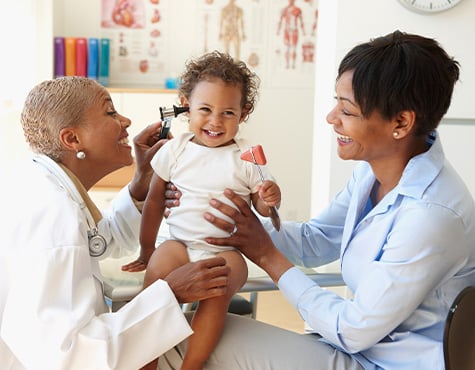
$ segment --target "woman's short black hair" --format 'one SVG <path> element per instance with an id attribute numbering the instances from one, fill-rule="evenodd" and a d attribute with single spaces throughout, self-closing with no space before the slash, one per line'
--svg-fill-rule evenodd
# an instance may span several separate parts
<path id="1" fill-rule="evenodd" d="M 409 110 L 416 112 L 416 135 L 426 135 L 437 127 L 450 105 L 455 83 L 459 78 L 459 63 L 449 56 L 436 40 L 418 35 L 396 31 L 389 34 L 358 45 L 348 52 L 341 62 L 338 71 L 337 81 L 345 71 L 353 71 L 352 86 L 356 103 L 360 106 L 363 116 L 367 117 L 376 109 L 384 119 L 393 119 L 400 111 Z"/>

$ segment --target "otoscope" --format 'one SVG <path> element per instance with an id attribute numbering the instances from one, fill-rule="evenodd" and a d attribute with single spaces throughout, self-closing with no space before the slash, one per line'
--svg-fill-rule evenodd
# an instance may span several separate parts
<path id="1" fill-rule="evenodd" d="M 178 107 L 174 105 L 173 106 L 172 108 L 160 107 L 160 113 L 162 124 L 161 132 L 160 133 L 159 140 L 167 138 L 171 127 L 171 123 L 172 119 L 176 117 L 180 114 L 189 111 L 189 107 Z"/>

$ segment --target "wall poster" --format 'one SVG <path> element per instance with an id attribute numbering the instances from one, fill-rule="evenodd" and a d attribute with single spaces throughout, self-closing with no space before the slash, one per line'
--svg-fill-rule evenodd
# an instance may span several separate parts
<path id="1" fill-rule="evenodd" d="M 215 49 L 228 52 L 236 59 L 241 59 L 257 72 L 266 87 L 308 87 L 313 85 L 315 54 L 315 45 L 318 15 L 318 0 L 102 0 L 101 27 L 101 37 L 106 37 L 111 39 L 110 85 L 134 85 L 163 87 L 167 78 L 177 78 L 184 67 L 184 63 L 190 58 Z"/>

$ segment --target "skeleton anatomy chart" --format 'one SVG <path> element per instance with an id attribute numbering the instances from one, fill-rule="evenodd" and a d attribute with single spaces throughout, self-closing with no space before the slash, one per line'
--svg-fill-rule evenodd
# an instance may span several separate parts
<path id="1" fill-rule="evenodd" d="M 284 87 L 309 87 L 313 82 L 318 11 L 318 0 L 102 0 L 101 29 L 101 37 L 111 38 L 110 83 L 114 85 L 144 85 L 163 86 L 166 79 L 177 77 L 187 59 L 215 49 L 230 53 L 234 58 L 243 60 L 258 73 L 265 85 Z"/>

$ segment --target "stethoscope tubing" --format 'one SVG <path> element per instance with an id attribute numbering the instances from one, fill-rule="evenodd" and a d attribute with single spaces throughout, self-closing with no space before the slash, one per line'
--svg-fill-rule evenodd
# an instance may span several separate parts
<path id="1" fill-rule="evenodd" d="M 88 226 L 89 254 L 93 257 L 99 257 L 104 254 L 107 248 L 107 243 L 104 237 L 99 234 L 97 226 L 91 213 L 75 185 L 63 170 L 59 166 L 59 165 L 50 158 L 44 155 L 39 154 L 34 157 L 33 161 L 41 165 L 52 174 L 53 174 L 60 184 L 70 195 L 75 202 L 77 202 L 81 210 L 85 214 Z"/>

